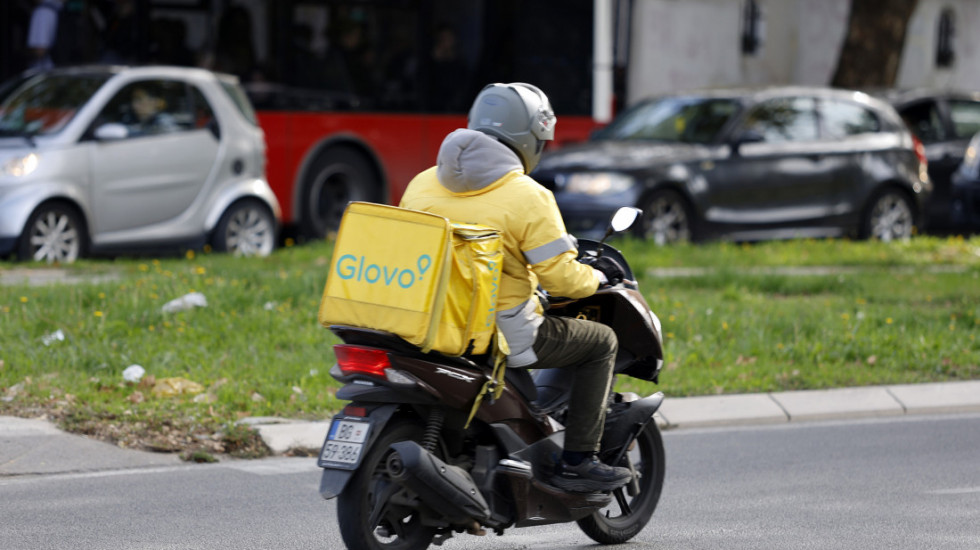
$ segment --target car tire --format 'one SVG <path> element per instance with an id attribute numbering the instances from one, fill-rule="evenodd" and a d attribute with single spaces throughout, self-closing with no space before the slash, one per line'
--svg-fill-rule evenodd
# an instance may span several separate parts
<path id="1" fill-rule="evenodd" d="M 372 165 L 363 154 L 349 147 L 335 147 L 318 156 L 306 172 L 301 205 L 301 229 L 303 236 L 309 239 L 323 239 L 328 233 L 337 231 L 346 206 L 353 201 L 365 201 L 378 200 L 381 184 Z"/>
<path id="2" fill-rule="evenodd" d="M 641 202 L 639 208 L 644 212 L 637 230 L 638 236 L 659 246 L 696 241 L 697 237 L 696 228 L 696 222 L 693 211 L 688 202 L 680 193 L 669 189 L 661 189 L 648 194 Z"/>
<path id="3" fill-rule="evenodd" d="M 17 257 L 23 261 L 44 261 L 48 263 L 71 263 L 87 253 L 87 230 L 81 216 L 73 206 L 62 202 L 51 202 L 40 205 L 30 216 L 19 239 Z"/>
<path id="4" fill-rule="evenodd" d="M 225 211 L 215 229 L 211 240 L 213 249 L 219 252 L 229 252 L 237 255 L 250 256 L 269 256 L 275 247 L 276 241 L 276 226 L 273 216 L 268 207 L 256 200 L 246 199 L 234 203 Z"/>
<path id="5" fill-rule="evenodd" d="M 863 239 L 874 239 L 886 242 L 897 240 L 907 240 L 912 236 L 915 218 L 909 198 L 902 191 L 895 189 L 886 189 L 876 193 L 868 204 L 862 217 L 859 237 Z"/>

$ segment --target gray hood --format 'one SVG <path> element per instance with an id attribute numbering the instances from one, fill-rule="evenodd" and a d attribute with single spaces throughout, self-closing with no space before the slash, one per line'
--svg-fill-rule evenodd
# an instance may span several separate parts
<path id="1" fill-rule="evenodd" d="M 517 154 L 495 139 L 481 132 L 467 129 L 459 129 L 447 135 L 440 148 L 437 159 L 437 177 L 441 184 L 453 193 L 467 193 L 482 190 L 508 173 L 515 170 L 523 171 L 523 166 Z"/>

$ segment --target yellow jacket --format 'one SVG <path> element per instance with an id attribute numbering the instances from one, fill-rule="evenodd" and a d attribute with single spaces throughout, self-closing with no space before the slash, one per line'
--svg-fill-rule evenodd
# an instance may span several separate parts
<path id="1" fill-rule="evenodd" d="M 486 225 L 502 231 L 504 257 L 497 309 L 497 322 L 511 349 L 508 365 L 514 367 L 530 365 L 537 360 L 531 348 L 543 311 L 534 294 L 538 284 L 553 295 L 579 298 L 591 295 L 598 288 L 599 279 L 594 269 L 575 260 L 577 253 L 574 240 L 567 233 L 552 193 L 525 174 L 518 156 L 503 144 L 480 132 L 465 129 L 453 132 L 445 139 L 439 153 L 437 166 L 422 172 L 411 181 L 402 198 L 400 206 L 435 213 L 456 221 Z"/>

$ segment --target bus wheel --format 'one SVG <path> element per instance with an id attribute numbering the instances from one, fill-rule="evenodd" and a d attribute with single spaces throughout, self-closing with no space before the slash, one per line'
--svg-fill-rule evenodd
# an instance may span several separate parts
<path id="1" fill-rule="evenodd" d="M 347 204 L 352 201 L 366 201 L 377 200 L 380 183 L 373 168 L 364 155 L 349 147 L 331 148 L 318 156 L 310 166 L 304 181 L 304 193 L 302 199 L 302 213 L 301 220 L 303 236 L 309 239 L 322 239 L 329 233 L 337 230 Z"/>

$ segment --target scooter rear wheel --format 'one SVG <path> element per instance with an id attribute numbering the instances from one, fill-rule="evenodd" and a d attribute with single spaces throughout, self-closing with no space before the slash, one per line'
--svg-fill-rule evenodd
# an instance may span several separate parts
<path id="1" fill-rule="evenodd" d="M 665 473 L 665 453 L 661 436 L 655 422 L 650 422 L 647 426 L 637 437 L 635 447 L 628 453 L 629 459 L 635 469 L 639 490 L 633 495 L 629 494 L 629 486 L 613 491 L 614 499 L 610 505 L 576 522 L 584 533 L 597 542 L 604 544 L 618 544 L 628 541 L 641 531 L 649 521 L 658 503 L 663 485 Z"/>
<path id="2" fill-rule="evenodd" d="M 338 497 L 337 515 L 340 532 L 347 548 L 351 550 L 420 550 L 428 548 L 435 534 L 435 529 L 422 525 L 417 511 L 407 506 L 400 506 L 392 502 L 390 497 L 400 489 L 391 480 L 387 472 L 386 463 L 391 452 L 389 446 L 397 442 L 410 440 L 420 442 L 423 434 L 423 427 L 416 423 L 401 420 L 385 427 L 345 489 Z M 378 517 L 376 522 L 371 517 Z"/>

